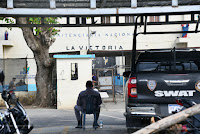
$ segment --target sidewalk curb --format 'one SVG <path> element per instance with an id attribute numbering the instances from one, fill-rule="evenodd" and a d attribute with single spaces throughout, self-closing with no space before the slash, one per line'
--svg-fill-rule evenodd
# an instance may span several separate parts
<path id="1" fill-rule="evenodd" d="M 86 125 L 86 129 L 85 130 L 81 129 L 74 128 L 76 127 L 74 126 L 60 126 L 48 127 L 38 128 L 32 129 L 34 130 L 29 133 L 32 134 L 117 134 L 115 133 L 120 134 L 118 133 L 122 134 L 126 134 L 127 132 L 126 126 L 124 125 L 106 125 L 102 127 L 104 128 L 99 128 L 95 130 L 92 126 L 93 125 Z"/>
<path id="2" fill-rule="evenodd" d="M 66 126 L 63 131 L 62 134 L 66 134 L 75 133 L 73 134 L 78 133 L 88 133 L 86 134 L 91 133 L 103 133 L 105 134 L 105 130 L 106 132 L 110 131 L 114 132 L 115 131 L 121 131 L 125 132 L 126 130 L 126 126 L 124 125 L 107 125 L 102 128 L 98 128 L 95 130 L 91 125 L 87 125 L 86 127 L 85 125 L 85 130 L 81 129 L 74 128 L 76 127 L 74 126 Z"/>
<path id="3" fill-rule="evenodd" d="M 63 131 L 62 134 L 71 134 L 71 133 L 75 134 L 82 133 L 82 134 L 84 133 L 88 134 L 92 133 L 91 134 L 97 133 L 101 134 L 100 133 L 104 134 L 103 133 L 105 134 L 106 131 L 106 134 L 109 132 L 109 133 L 113 133 L 114 134 L 117 130 L 117 132 L 121 131 L 122 132 L 126 132 L 127 130 L 126 131 L 126 126 L 124 125 L 107 125 L 102 128 L 98 128 L 95 130 L 91 125 L 87 125 L 86 127 L 85 125 L 85 130 L 81 129 L 74 128 L 76 127 L 74 126 L 66 126 Z"/>

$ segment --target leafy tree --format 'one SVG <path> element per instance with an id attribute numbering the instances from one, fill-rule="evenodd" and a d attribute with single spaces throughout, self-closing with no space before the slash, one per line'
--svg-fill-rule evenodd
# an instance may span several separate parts
<path id="1" fill-rule="evenodd" d="M 37 71 L 35 80 L 36 80 L 37 93 L 36 96 L 36 104 L 37 104 L 44 107 L 51 106 L 53 103 L 52 99 L 53 99 L 52 93 L 53 89 L 52 80 L 53 63 L 54 65 L 53 59 L 50 58 L 49 51 L 50 46 L 55 42 L 55 40 L 54 36 L 60 31 L 52 27 L 35 27 L 37 28 L 29 27 L 21 27 L 21 29 L 23 33 L 24 38 L 28 46 L 32 51 L 33 52 L 37 67 Z M 19 25 L 20 24 L 41 24 L 41 18 L 39 17 L 34 17 L 28 18 L 24 17 L 15 18 Z M 45 24 L 58 24 L 58 19 L 60 18 L 52 17 L 47 17 L 43 20 Z M 13 19 L 5 17 L 1 17 L 0 20 L 4 20 L 7 23 L 13 23 Z"/>

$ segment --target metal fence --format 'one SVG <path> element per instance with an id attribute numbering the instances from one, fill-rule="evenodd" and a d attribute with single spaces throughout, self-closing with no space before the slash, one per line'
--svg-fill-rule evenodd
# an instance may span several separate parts
<path id="1" fill-rule="evenodd" d="M 5 80 L 4 82 L 5 88 L 8 88 L 8 86 L 10 82 L 15 76 L 16 80 L 15 82 L 17 86 L 16 90 L 19 91 L 27 91 L 27 84 L 25 82 L 26 77 L 28 69 L 27 66 L 27 59 L 0 59 L 0 68 L 3 69 L 5 76 Z M 2 87 L 1 85 L 0 91 L 2 91 Z"/>
<path id="2" fill-rule="evenodd" d="M 5 80 L 4 82 L 5 88 L 8 88 L 8 86 L 11 81 L 14 77 L 16 78 L 15 82 L 16 86 L 16 91 L 28 91 L 28 87 L 30 91 L 36 91 L 35 77 L 36 75 L 36 66 L 35 59 L 33 58 L 10 58 L 8 59 L 0 59 L 0 68 L 3 69 L 5 76 Z M 56 62 L 54 65 L 52 78 L 53 88 L 55 91 L 57 88 L 57 81 L 56 66 Z M 0 86 L 0 92 L 2 92 L 2 86 Z M 55 59 L 54 61 L 56 61 Z"/>
<path id="3" fill-rule="evenodd" d="M 96 58 L 94 62 L 93 63 L 93 75 L 96 75 L 97 82 L 94 85 L 94 87 L 98 89 L 101 92 L 106 92 L 108 95 L 108 97 L 104 96 L 105 98 L 106 99 L 110 101 L 116 101 L 116 95 L 121 97 L 123 100 L 124 92 L 124 88 L 127 80 L 123 77 L 123 72 L 128 71 L 130 71 L 130 66 L 120 65 L 116 65 L 115 59 L 110 57 L 111 58 Z M 108 64 L 104 64 L 105 62 L 110 63 Z M 100 65 L 96 65 L 97 62 Z M 111 61 L 108 60 L 110 59 Z M 106 60 L 103 60 L 104 59 Z M 103 64 L 102 63 L 103 61 Z"/>

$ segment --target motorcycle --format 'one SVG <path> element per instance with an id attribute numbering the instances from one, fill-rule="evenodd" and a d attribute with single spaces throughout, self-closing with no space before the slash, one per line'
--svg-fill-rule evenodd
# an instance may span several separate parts
<path id="1" fill-rule="evenodd" d="M 30 125 L 30 120 L 27 114 L 22 105 L 19 101 L 17 97 L 16 99 L 15 93 L 11 90 L 8 90 L 8 91 L 4 89 L 3 83 L 4 79 L 4 75 L 2 70 L 0 70 L 0 82 L 2 83 L 3 91 L 1 95 L 5 103 L 7 109 L 4 114 L 0 113 L 0 133 L 3 134 L 11 134 L 15 133 L 20 134 L 27 134 L 33 129 L 33 125 L 31 123 Z"/>
<path id="2" fill-rule="evenodd" d="M 182 127 L 182 131 L 181 134 L 200 134 L 200 114 L 199 114 L 192 116 L 187 119 L 186 120 L 186 121 Z M 183 110 L 187 108 L 192 107 L 192 106 L 197 104 L 196 102 L 191 100 L 185 99 L 176 99 L 176 103 L 181 106 L 182 106 L 182 109 L 180 110 Z"/>

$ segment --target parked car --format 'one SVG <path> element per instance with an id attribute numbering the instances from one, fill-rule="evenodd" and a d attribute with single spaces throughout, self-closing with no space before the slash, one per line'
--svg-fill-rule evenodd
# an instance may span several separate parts
<path id="1" fill-rule="evenodd" d="M 175 111 L 180 111 L 180 106 L 176 104 L 176 98 L 186 98 L 190 100 L 195 100 L 195 102 L 200 102 L 200 52 L 196 49 L 173 49 L 171 50 L 154 50 L 139 52 L 137 54 L 136 66 L 135 72 L 125 72 L 123 77 L 129 77 L 125 89 L 126 89 L 125 106 L 126 111 L 124 115 L 125 115 L 126 119 L 126 125 L 129 130 L 133 128 L 137 129 L 149 124 L 152 117 L 153 117 L 157 120 L 170 115 Z"/>

